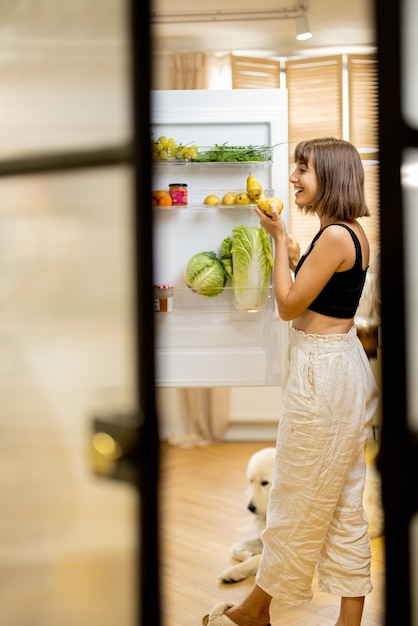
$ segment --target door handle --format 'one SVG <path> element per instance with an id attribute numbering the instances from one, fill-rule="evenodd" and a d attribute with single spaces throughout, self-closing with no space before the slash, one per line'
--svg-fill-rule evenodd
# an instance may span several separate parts
<path id="1" fill-rule="evenodd" d="M 99 476 L 123 481 L 139 485 L 139 457 L 141 442 L 141 432 L 140 421 L 135 414 L 117 414 L 93 417 L 90 447 L 90 454 L 92 469 L 95 474 Z"/>

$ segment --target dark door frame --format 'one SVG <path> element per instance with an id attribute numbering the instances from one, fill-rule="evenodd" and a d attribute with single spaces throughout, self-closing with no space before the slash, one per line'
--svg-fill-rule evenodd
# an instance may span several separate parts
<path id="1" fill-rule="evenodd" d="M 134 173 L 133 241 L 134 257 L 134 296 L 136 332 L 137 414 L 138 435 L 130 454 L 130 459 L 135 467 L 134 475 L 139 476 L 138 489 L 138 546 L 136 579 L 137 587 L 135 597 L 137 626 L 148 623 L 157 626 L 161 624 L 160 610 L 158 497 L 159 453 L 158 418 L 156 409 L 154 359 L 154 321 L 152 287 L 153 267 L 152 232 L 151 183 L 150 137 L 151 43 L 149 18 L 150 14 L 150 0 L 128 0 L 126 8 L 130 53 L 130 76 L 132 128 L 132 140 L 126 145 L 81 149 L 56 153 L 24 155 L 18 158 L 0 160 L 0 177 L 10 177 L 124 165 L 131 167 Z"/>
<path id="2" fill-rule="evenodd" d="M 403 117 L 401 105 L 402 81 L 402 64 L 401 43 L 403 39 L 401 13 L 406 4 L 405 0 L 375 0 L 375 16 L 377 32 L 379 92 L 380 193 L 381 237 L 381 274 L 382 382 L 382 434 L 379 464 L 382 476 L 383 501 L 385 514 L 386 596 L 386 626 L 397 626 L 401 621 L 405 626 L 412 625 L 412 599 L 416 591 L 411 588 L 411 559 L 410 524 L 412 518 L 418 510 L 418 489 L 416 480 L 418 453 L 417 435 L 411 431 L 408 424 L 406 352 L 407 348 L 404 270 L 404 231 L 405 225 L 401 178 L 401 170 L 405 148 L 418 148 L 418 131 L 408 126 Z"/>

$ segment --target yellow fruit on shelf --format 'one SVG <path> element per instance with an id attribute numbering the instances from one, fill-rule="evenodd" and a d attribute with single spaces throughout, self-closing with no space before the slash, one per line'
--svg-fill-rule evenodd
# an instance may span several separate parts
<path id="1" fill-rule="evenodd" d="M 263 191 L 262 186 L 259 182 L 253 175 L 249 174 L 247 178 L 246 185 L 246 189 L 248 194 L 250 198 L 253 202 L 257 202 L 258 198 L 259 198 Z"/>
<path id="2" fill-rule="evenodd" d="M 263 199 L 262 199 L 257 202 L 257 206 L 265 213 L 271 217 L 272 213 L 271 206 L 274 206 L 279 214 L 280 214 L 283 208 L 283 202 L 279 198 L 275 197 L 268 197 Z"/>
<path id="3" fill-rule="evenodd" d="M 222 204 L 227 205 L 234 205 L 236 202 L 236 198 L 237 194 L 233 192 L 228 192 L 223 196 L 222 200 Z"/>
<path id="4" fill-rule="evenodd" d="M 251 204 L 251 200 L 248 194 L 249 193 L 241 193 L 237 195 L 235 200 L 235 204 L 240 205 L 246 205 Z"/>
<path id="5" fill-rule="evenodd" d="M 220 199 L 217 195 L 213 194 L 209 195 L 204 199 L 204 205 L 211 206 L 216 206 L 220 204 Z"/>

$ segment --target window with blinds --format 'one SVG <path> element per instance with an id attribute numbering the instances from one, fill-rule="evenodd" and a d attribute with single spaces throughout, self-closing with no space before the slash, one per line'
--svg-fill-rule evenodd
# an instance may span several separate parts
<path id="1" fill-rule="evenodd" d="M 231 59 L 232 79 L 232 85 L 233 89 L 280 88 L 280 62 L 275 60 L 237 56 L 232 55 Z"/>

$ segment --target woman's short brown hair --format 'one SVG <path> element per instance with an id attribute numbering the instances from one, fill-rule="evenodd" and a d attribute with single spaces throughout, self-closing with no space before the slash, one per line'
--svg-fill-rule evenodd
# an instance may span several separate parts
<path id="1" fill-rule="evenodd" d="M 301 163 L 307 166 L 311 155 L 318 181 L 318 194 L 314 204 L 303 208 L 306 213 L 316 213 L 319 205 L 319 215 L 331 217 L 341 220 L 350 220 L 370 215 L 364 196 L 364 171 L 360 156 L 356 148 L 350 143 L 344 140 L 334 138 L 324 137 L 299 142 L 295 149 L 294 155 L 296 163 Z"/>

